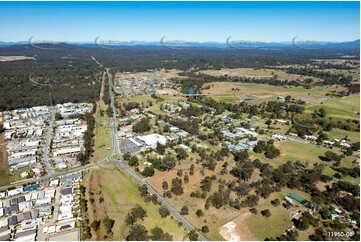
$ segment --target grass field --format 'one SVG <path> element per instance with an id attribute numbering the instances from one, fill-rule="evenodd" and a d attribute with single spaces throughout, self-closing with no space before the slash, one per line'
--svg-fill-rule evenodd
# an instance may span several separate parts
<path id="1" fill-rule="evenodd" d="M 161 110 L 160 111 L 160 106 L 158 105 L 153 105 L 150 109 L 154 114 L 159 115 L 163 115 L 167 112 L 165 112 Z"/>
<path id="2" fill-rule="evenodd" d="M 9 171 L 4 169 L 1 169 L 0 172 L 0 186 L 4 186 L 9 184 L 10 183 L 9 178 Z M 1 151 L 0 154 L 1 156 Z"/>
<path id="3" fill-rule="evenodd" d="M 269 238 L 274 238 L 282 234 L 285 230 L 290 228 L 293 224 L 289 216 L 288 217 L 288 212 L 282 205 L 276 206 L 271 205 L 271 200 L 278 198 L 281 202 L 286 194 L 290 192 L 295 193 L 301 196 L 306 199 L 310 199 L 310 195 L 300 191 L 296 190 L 292 190 L 287 188 L 283 188 L 280 192 L 271 194 L 270 198 L 260 200 L 259 204 L 256 207 L 258 214 L 249 216 L 246 221 L 246 226 L 247 224 L 249 230 L 255 235 L 258 240 L 263 240 L 268 237 Z M 263 217 L 259 212 L 265 209 L 269 209 L 271 213 L 271 217 Z"/>
<path id="4" fill-rule="evenodd" d="M 299 161 L 311 168 L 315 162 L 322 164 L 327 164 L 318 157 L 323 155 L 328 149 L 322 147 L 318 148 L 315 144 L 304 143 L 293 141 L 286 140 L 288 141 L 275 142 L 275 147 L 279 149 L 281 153 L 280 156 L 273 159 L 269 159 L 265 158 L 264 154 L 259 154 L 254 152 L 250 152 L 250 156 L 252 160 L 257 159 L 264 163 L 267 163 L 271 165 L 275 168 L 281 165 L 286 163 L 288 161 L 294 162 Z"/>
<path id="5" fill-rule="evenodd" d="M 102 160 L 110 154 L 110 148 L 112 147 L 111 132 L 109 117 L 107 117 L 106 111 L 108 106 L 104 104 L 103 100 L 97 102 L 97 109 L 95 115 L 94 113 L 95 122 L 95 126 L 94 131 L 95 135 L 94 140 L 95 140 L 94 149 L 94 156 L 92 157 L 92 161 Z M 99 115 L 102 109 L 103 115 L 103 116 Z"/>
<path id="6" fill-rule="evenodd" d="M 91 172 L 92 179 L 88 179 L 93 183 L 91 187 L 98 187 L 98 190 L 91 190 L 96 194 L 101 194 L 96 197 L 102 196 L 105 202 L 99 203 L 98 199 L 94 200 L 93 208 L 98 211 L 96 216 L 102 216 L 98 214 L 105 214 L 116 221 L 113 228 L 114 235 L 112 239 L 115 240 L 125 240 L 126 235 L 129 228 L 124 222 L 125 215 L 137 204 L 147 211 L 147 216 L 143 221 L 138 222 L 142 224 L 149 230 L 156 226 L 158 226 L 172 235 L 174 240 L 183 240 L 186 234 L 186 233 L 183 227 L 179 227 L 177 221 L 169 216 L 165 219 L 161 218 L 158 211 L 160 206 L 144 202 L 138 191 L 138 183 L 130 178 L 122 172 L 114 165 L 109 165 L 108 169 L 95 168 Z M 103 239 L 101 235 L 99 239 Z"/>
<path id="7" fill-rule="evenodd" d="M 329 138 L 332 140 L 336 138 L 342 139 L 347 136 L 350 138 L 350 142 L 354 143 L 355 142 L 359 142 L 360 140 L 360 133 L 358 132 L 353 132 L 339 129 L 335 128 L 333 128 L 332 131 L 329 132 Z"/>
<path id="8" fill-rule="evenodd" d="M 239 99 L 238 97 L 232 96 L 221 95 L 216 97 L 218 98 L 218 99 L 223 102 L 229 102 L 238 101 Z"/>
<path id="9" fill-rule="evenodd" d="M 343 74 L 345 76 L 352 76 L 353 80 L 355 80 L 359 81 L 360 79 L 360 73 L 359 69 L 345 70 L 329 69 L 323 69 L 318 71 L 326 72 L 330 72 L 332 74 Z"/>
<path id="10" fill-rule="evenodd" d="M 308 76 L 304 76 L 296 74 L 289 74 L 282 70 L 274 69 L 266 69 L 246 68 L 239 68 L 235 69 L 231 69 L 213 70 L 208 70 L 200 71 L 200 73 L 202 73 L 213 76 L 222 76 L 226 75 L 231 76 L 239 76 L 257 78 L 257 77 L 262 78 L 271 78 L 275 76 L 280 80 L 291 80 L 298 79 L 301 81 L 307 78 L 311 78 L 316 81 L 318 81 L 321 79 Z"/>
<path id="11" fill-rule="evenodd" d="M 122 105 L 125 103 L 134 102 L 142 103 L 147 104 L 148 101 L 152 101 L 154 104 L 156 100 L 149 96 L 144 96 L 144 95 L 142 96 L 137 96 L 129 98 L 119 98 L 118 96 L 117 101 L 117 102 Z"/>
<path id="12" fill-rule="evenodd" d="M 0 137 L 0 186 L 8 185 L 10 181 L 9 174 L 9 168 L 7 160 L 6 147 L 6 143 L 5 139 L 4 134 L 1 134 Z"/>
<path id="13" fill-rule="evenodd" d="M 311 113 L 315 110 L 320 110 L 318 109 L 323 108 L 326 110 L 326 114 L 327 116 L 343 118 L 344 119 L 355 119 L 360 120 L 359 114 L 360 110 L 360 95 L 353 95 L 349 96 L 340 98 L 333 98 L 329 100 L 324 102 L 323 104 L 311 105 L 307 107 L 306 112 Z"/>
<path id="14" fill-rule="evenodd" d="M 281 152 L 281 156 L 274 159 L 280 160 L 284 163 L 288 161 L 288 160 L 293 161 L 300 161 L 304 163 L 306 163 L 307 162 L 310 166 L 311 165 L 315 162 L 321 163 L 325 163 L 320 159 L 317 157 L 325 155 L 323 154 L 329 149 L 322 147 L 319 148 L 315 146 L 317 145 L 306 143 L 302 143 L 294 141 L 282 141 L 284 142 L 279 142 L 275 143 L 275 145 Z"/>
<path id="15" fill-rule="evenodd" d="M 306 89 L 302 87 L 285 87 L 262 84 L 239 83 L 229 82 L 214 82 L 210 84 L 205 84 L 205 86 L 210 85 L 210 89 L 205 90 L 204 93 L 208 94 L 216 100 L 221 101 L 225 99 L 228 101 L 243 100 L 246 98 L 252 98 L 251 103 L 258 103 L 273 100 L 277 100 L 277 96 L 281 96 L 285 97 L 289 94 L 292 98 L 299 99 L 311 104 L 321 104 L 320 98 L 325 98 L 327 93 L 333 88 L 331 87 L 325 87 L 321 88 L 319 87 L 310 89 Z"/>
<path id="16" fill-rule="evenodd" d="M 277 166 L 286 162 L 289 160 L 292 161 L 300 161 L 305 164 L 308 164 L 308 168 L 312 168 L 315 162 L 325 165 L 322 173 L 328 176 L 333 177 L 337 172 L 330 167 L 334 162 L 326 162 L 321 160 L 318 156 L 324 156 L 324 153 L 330 149 L 322 147 L 318 148 L 315 145 L 296 142 L 294 141 L 285 141 L 283 142 L 275 143 L 275 145 L 281 152 L 281 156 L 276 158 L 272 160 L 268 160 L 262 157 L 261 158 L 256 155 L 252 154 L 252 157 L 256 156 L 258 158 L 263 162 L 267 162 L 275 166 Z M 357 158 L 355 154 L 354 155 L 345 157 L 341 161 L 341 167 L 352 168 L 355 166 L 353 162 Z M 341 180 L 347 181 L 353 184 L 359 184 L 360 180 L 359 177 L 355 178 L 349 176 L 344 176 Z M 332 151 L 340 155 L 341 153 L 334 150 Z M 333 179 L 339 180 L 335 178 Z"/>

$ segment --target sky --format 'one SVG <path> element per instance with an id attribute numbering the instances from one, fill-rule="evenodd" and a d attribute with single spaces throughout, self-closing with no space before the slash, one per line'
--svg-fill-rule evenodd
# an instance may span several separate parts
<path id="1" fill-rule="evenodd" d="M 0 2 L 0 41 L 26 41 L 31 37 L 36 41 L 90 42 L 99 36 L 101 41 L 131 41 L 135 40 L 150 41 L 158 41 L 165 36 L 167 41 L 197 41 L 201 42 L 210 41 L 225 42 L 228 37 L 232 36 L 232 41 L 263 41 L 268 42 L 291 41 L 296 35 L 298 40 L 323 41 L 352 41 L 360 38 L 360 2 L 355 2 Z"/>

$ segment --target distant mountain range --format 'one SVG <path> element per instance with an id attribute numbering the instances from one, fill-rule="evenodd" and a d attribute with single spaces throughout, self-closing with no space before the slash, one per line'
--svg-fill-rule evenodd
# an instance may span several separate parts
<path id="1" fill-rule="evenodd" d="M 110 44 L 96 43 L 95 41 L 79 42 L 65 42 L 62 44 L 77 45 L 86 46 L 90 47 L 101 46 L 133 46 L 162 46 L 172 48 L 178 48 L 184 46 L 192 48 L 202 47 L 217 48 L 223 48 L 230 47 L 241 48 L 243 47 L 248 48 L 252 47 L 263 48 L 279 48 L 291 46 L 297 46 L 301 48 L 315 48 L 319 47 L 328 48 L 360 48 L 360 38 L 354 41 L 340 42 L 317 42 L 297 40 L 292 41 L 270 42 L 244 42 L 230 39 L 224 42 L 214 42 L 214 41 L 182 43 L 183 42 L 175 42 L 172 40 L 164 40 L 162 41 L 131 41 L 128 43 Z M 45 45 L 49 45 L 49 43 L 31 43 L 27 41 L 8 42 L 0 41 L 0 46 L 4 47 L 7 46 L 23 45 L 27 45 L 31 44 L 39 46 Z"/>

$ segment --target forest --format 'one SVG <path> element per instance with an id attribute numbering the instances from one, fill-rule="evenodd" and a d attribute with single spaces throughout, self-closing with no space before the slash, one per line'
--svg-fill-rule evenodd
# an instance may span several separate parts
<path id="1" fill-rule="evenodd" d="M 359 60 L 359 49 L 345 46 L 308 51 L 290 46 L 280 47 L 276 49 L 256 49 L 243 51 L 231 48 L 220 48 L 202 47 L 190 49 L 178 50 L 169 49 L 159 46 L 131 46 L 126 48 L 112 49 L 99 48 L 93 45 L 47 44 L 41 44 L 45 49 L 34 48 L 30 45 L 24 45 L 4 46 L 0 47 L 0 56 L 24 56 L 36 58 L 25 60 L 0 62 L 0 111 L 30 106 L 45 105 L 68 102 L 93 102 L 98 96 L 100 89 L 100 82 L 97 78 L 105 66 L 111 68 L 112 72 L 125 71 L 139 71 L 154 70 L 164 68 L 182 70 L 189 80 L 196 79 L 199 87 L 205 80 L 211 81 L 211 77 L 206 75 L 196 77 L 193 73 L 198 70 L 229 68 L 263 68 L 274 66 L 310 63 L 312 59 L 340 59 L 340 52 L 344 55 L 353 56 L 352 60 Z M 358 92 L 358 86 L 351 85 L 347 77 L 325 74 L 307 73 L 314 75 L 326 75 L 329 81 L 323 84 L 327 85 L 342 80 L 344 85 L 349 87 L 349 93 Z M 251 78 L 244 78 L 236 77 L 233 81 L 266 83 L 274 85 L 285 85 L 276 79 L 266 80 L 255 80 Z M 347 68 L 347 64 L 336 64 L 328 63 L 321 65 L 325 68 Z M 288 72 L 292 73 L 304 71 L 290 68 Z M 212 80 L 217 81 L 224 79 L 223 77 L 218 78 L 212 77 Z M 92 58 L 96 59 L 103 67 L 99 66 Z M 287 84 L 300 85 L 290 82 Z"/>

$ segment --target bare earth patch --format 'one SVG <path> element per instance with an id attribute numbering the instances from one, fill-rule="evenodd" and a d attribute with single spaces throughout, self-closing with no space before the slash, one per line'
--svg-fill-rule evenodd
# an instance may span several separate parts
<path id="1" fill-rule="evenodd" d="M 237 234 L 235 228 L 236 230 L 237 225 L 233 222 L 228 222 L 228 223 L 221 227 L 219 231 L 219 234 L 222 235 L 223 238 L 228 241 L 240 241 L 240 236 Z"/>
<path id="2" fill-rule="evenodd" d="M 18 61 L 21 60 L 36 60 L 35 57 L 19 56 L 0 56 L 0 62 Z"/>
<path id="3" fill-rule="evenodd" d="M 258 240 L 248 228 L 245 222 L 250 215 L 253 215 L 249 212 L 247 212 L 240 215 L 235 219 L 233 221 L 229 222 L 224 225 L 219 229 L 219 233 L 225 240 L 230 241 L 251 241 Z"/>

